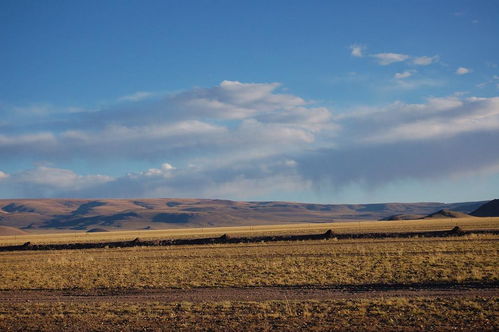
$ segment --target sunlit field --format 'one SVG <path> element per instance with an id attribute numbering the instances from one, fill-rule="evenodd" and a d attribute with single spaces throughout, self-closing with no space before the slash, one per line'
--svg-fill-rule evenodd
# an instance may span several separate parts
<path id="1" fill-rule="evenodd" d="M 460 238 L 425 239 L 407 239 L 339 241 L 331 240 L 245 244 L 162 247 L 45 251 L 0 252 L 0 289 L 152 288 L 231 287 L 360 284 L 372 283 L 379 284 L 438 282 L 493 282 L 499 279 L 499 262 L 497 255 L 499 248 L 499 237 L 491 235 L 473 235 Z"/>
<path id="2" fill-rule="evenodd" d="M 299 241 L 146 247 L 0 252 L 0 294 L 4 299 L 0 304 L 0 330 L 7 330 L 132 330 L 145 329 L 208 330 L 215 324 L 221 324 L 229 330 L 248 330 L 265 331 L 297 329 L 340 330 L 348 329 L 377 330 L 381 327 L 400 330 L 494 330 L 498 328 L 496 313 L 498 309 L 497 286 L 499 282 L 499 236 L 492 234 L 470 234 L 457 237 L 426 238 L 422 237 L 380 239 L 330 239 Z M 149 239 L 212 237 L 221 235 L 242 236 L 321 233 L 329 229 L 339 233 L 405 232 L 410 231 L 445 230 L 458 226 L 465 230 L 499 230 L 499 218 L 457 219 L 309 224 L 282 226 L 234 227 L 156 231 L 131 231 L 125 232 L 27 235 L 2 238 L 2 245 L 18 244 L 27 241 L 35 243 L 61 243 L 130 240 L 136 237 Z M 259 289 L 260 295 L 272 290 L 286 289 L 293 294 L 309 289 L 319 293 L 329 289 L 350 289 L 338 298 L 296 299 L 224 300 L 223 294 L 236 290 L 252 294 L 252 289 Z M 193 302 L 182 300 L 148 300 L 148 293 L 175 290 L 186 292 L 211 289 L 222 297 L 205 296 Z M 445 287 L 453 295 L 431 295 L 432 287 Z M 389 289 L 416 290 L 411 296 L 389 293 Z M 77 299 L 58 302 L 58 295 L 77 294 Z M 122 303 L 114 296 L 129 292 L 135 295 Z M 459 295 L 461 290 L 478 289 L 479 294 Z M 356 296 L 356 289 L 372 289 L 380 293 L 363 293 Z M 11 300 L 12 296 L 21 296 L 20 300 Z M 429 292 L 418 296 L 418 290 Z"/>

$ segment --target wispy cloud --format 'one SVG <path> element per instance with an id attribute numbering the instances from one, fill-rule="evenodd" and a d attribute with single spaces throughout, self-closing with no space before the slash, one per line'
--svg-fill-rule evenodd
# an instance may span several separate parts
<path id="1" fill-rule="evenodd" d="M 377 59 L 378 64 L 385 66 L 394 63 L 398 62 L 402 62 L 410 58 L 409 55 L 397 53 L 378 53 L 371 55 L 371 56 Z"/>
<path id="2" fill-rule="evenodd" d="M 358 44 L 354 44 L 350 46 L 351 51 L 351 55 L 355 57 L 363 57 L 364 54 L 362 53 L 365 51 L 366 47 L 363 45 Z"/>
<path id="3" fill-rule="evenodd" d="M 457 68 L 455 73 L 458 75 L 465 75 L 471 73 L 471 69 L 464 67 L 461 67 Z"/>
<path id="4" fill-rule="evenodd" d="M 378 53 L 370 54 L 366 55 L 375 59 L 379 65 L 386 66 L 394 63 L 405 62 L 413 65 L 420 66 L 427 66 L 439 62 L 440 58 L 438 55 L 428 56 L 414 56 L 401 53 L 388 52 L 384 53 Z M 359 44 L 355 44 L 350 46 L 351 51 L 351 55 L 355 57 L 361 57 L 366 56 L 363 51 L 368 48 L 364 46 Z"/>
<path id="5" fill-rule="evenodd" d="M 439 61 L 439 56 L 435 55 L 436 56 L 426 56 L 416 57 L 412 58 L 412 63 L 416 65 L 422 66 L 426 66 L 430 65 Z"/>
<path id="6" fill-rule="evenodd" d="M 397 72 L 394 76 L 395 79 L 402 79 L 407 78 L 411 76 L 416 72 L 414 71 L 403 71 L 405 72 L 398 73 Z"/>
<path id="7" fill-rule="evenodd" d="M 422 88 L 435 87 L 439 87 L 444 85 L 444 81 L 439 79 L 425 78 L 410 78 L 408 77 L 402 78 L 398 78 L 394 77 L 395 79 L 387 85 L 378 87 L 381 90 L 391 91 L 398 90 L 414 90 Z"/>
<path id="8" fill-rule="evenodd" d="M 139 91 L 132 94 L 124 96 L 118 98 L 118 101 L 123 102 L 121 101 L 128 102 L 134 102 L 142 100 L 155 96 L 155 93 L 151 92 L 143 91 Z"/>

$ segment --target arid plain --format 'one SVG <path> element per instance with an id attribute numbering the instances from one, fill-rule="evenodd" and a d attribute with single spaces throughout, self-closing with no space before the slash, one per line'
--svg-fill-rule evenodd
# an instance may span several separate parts
<path id="1" fill-rule="evenodd" d="M 0 329 L 8 331 L 33 330 L 213 330 L 214 326 L 227 331 L 252 330 L 380 330 L 497 330 L 499 264 L 497 257 L 499 249 L 499 217 L 447 217 L 413 220 L 361 221 L 241 226 L 237 227 L 202 227 L 155 230 L 141 229 L 108 232 L 62 231 L 50 233 L 42 229 L 40 233 L 18 234 L 0 237 L 0 247 L 20 247 L 28 241 L 30 246 L 72 243 L 128 242 L 139 241 L 146 243 L 167 239 L 231 239 L 232 243 L 220 241 L 211 244 L 142 246 L 68 250 L 16 250 L 0 252 Z M 328 230 L 333 231 L 327 238 L 293 241 L 293 236 L 323 234 Z M 238 244 L 237 238 L 249 239 L 264 236 L 274 240 Z M 386 236 L 412 232 L 413 236 Z M 456 233 L 448 232 L 457 226 L 460 230 Z M 365 238 L 347 238 L 361 234 Z"/>

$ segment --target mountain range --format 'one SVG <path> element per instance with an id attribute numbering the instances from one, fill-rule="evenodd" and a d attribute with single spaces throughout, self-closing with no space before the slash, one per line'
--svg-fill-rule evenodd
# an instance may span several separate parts
<path id="1" fill-rule="evenodd" d="M 165 198 L 163 199 L 99 199 L 95 200 L 81 199 L 0 199 L 0 226 L 16 227 L 30 232 L 61 231 L 88 231 L 96 228 L 107 230 L 163 229 L 174 228 L 232 226 L 303 223 L 315 223 L 341 221 L 395 219 L 413 219 L 426 216 L 440 210 L 449 210 L 465 214 L 472 213 L 488 201 L 452 203 L 427 202 L 421 203 L 344 204 L 322 204 L 270 201 L 248 202 L 212 199 L 181 199 Z"/>

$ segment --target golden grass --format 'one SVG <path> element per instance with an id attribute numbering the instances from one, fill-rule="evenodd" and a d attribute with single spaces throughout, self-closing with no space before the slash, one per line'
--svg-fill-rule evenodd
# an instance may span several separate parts
<path id="1" fill-rule="evenodd" d="M 379 284 L 433 282 L 490 282 L 499 280 L 499 261 L 497 255 L 499 248 L 499 236 L 489 235 L 474 235 L 459 238 L 367 240 L 344 241 L 327 240 L 294 242 L 166 247 L 142 247 L 110 249 L 4 252 L 0 254 L 0 289 L 137 288 L 260 286 L 328 285 L 346 284 L 350 285 L 375 283 Z"/>
<path id="2" fill-rule="evenodd" d="M 81 289 L 82 293 L 97 288 L 120 289 L 270 286 L 321 286 L 379 284 L 447 283 L 458 284 L 466 282 L 489 283 L 499 281 L 499 235 L 469 235 L 465 237 L 392 239 L 330 240 L 164 247 L 142 247 L 107 249 L 0 252 L 0 290 L 38 289 Z M 229 331 L 350 330 L 375 331 L 381 330 L 416 331 L 436 330 L 441 331 L 499 331 L 497 316 L 499 305 L 498 297 L 446 298 L 388 298 L 371 299 L 243 302 L 169 303 L 36 303 L 0 303 L 0 331 L 41 331 L 68 330 L 75 331 L 148 330 L 203 331 L 218 329 Z M 457 225 L 464 229 L 499 229 L 499 218 L 457 219 L 318 224 L 153 231 L 75 234 L 33 235 L 1 240 L 3 245 L 30 241 L 34 243 L 53 243 L 130 240 L 138 236 L 145 239 L 218 236 L 225 233 L 237 236 L 273 234 L 319 233 L 331 228 L 337 233 L 438 230 L 447 230 Z"/>
<path id="3" fill-rule="evenodd" d="M 33 234 L 13 236 L 0 236 L 0 246 L 15 245 L 22 244 L 29 241 L 34 244 L 71 243 L 84 242 L 119 241 L 132 240 L 137 237 L 145 240 L 179 238 L 214 237 L 224 234 L 239 236 L 276 235 L 320 233 L 330 229 L 338 233 L 398 232 L 442 230 L 449 230 L 455 226 L 458 226 L 465 230 L 475 230 L 490 229 L 499 230 L 499 217 L 492 218 L 465 218 L 397 221 L 359 221 L 331 223 L 321 223 L 299 224 L 255 226 L 222 227 L 173 229 L 169 230 L 148 230 L 122 231 L 98 233 L 85 233 L 81 232 L 69 233 L 41 234 Z"/>
<path id="4" fill-rule="evenodd" d="M 477 298 L 436 299 L 422 298 L 394 298 L 318 301 L 279 301 L 253 302 L 171 303 L 40 303 L 0 304 L 0 330 L 7 331 L 136 331 L 140 330 L 199 331 L 301 331 L 377 331 L 381 330 L 398 331 L 497 331 L 499 327 L 497 316 L 499 305 L 497 298 Z"/>

